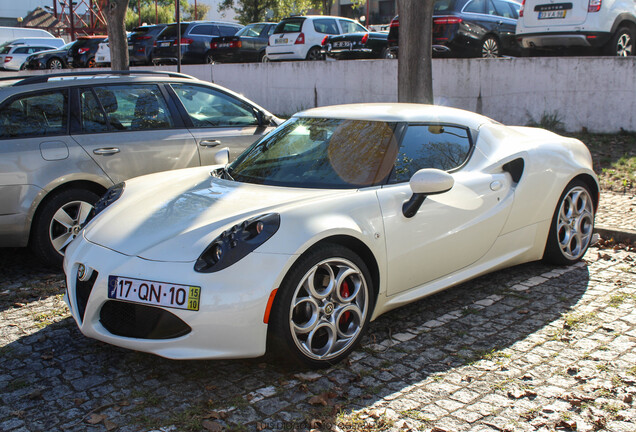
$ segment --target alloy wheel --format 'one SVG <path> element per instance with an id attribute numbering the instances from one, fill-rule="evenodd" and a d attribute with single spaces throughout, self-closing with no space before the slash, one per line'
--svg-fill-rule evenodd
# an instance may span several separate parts
<path id="1" fill-rule="evenodd" d="M 364 276 L 360 269 L 350 261 L 340 258 L 329 258 L 314 265 L 302 278 L 292 297 L 289 313 L 289 325 L 294 342 L 303 355 L 313 360 L 323 361 L 332 359 L 340 355 L 355 343 L 365 324 L 369 306 L 369 289 Z"/>
<path id="2" fill-rule="evenodd" d="M 49 234 L 50 242 L 58 253 L 64 256 L 64 250 L 68 245 L 79 233 L 93 207 L 91 204 L 83 201 L 72 201 L 59 208 L 52 218 L 49 229 Z"/>
<path id="3" fill-rule="evenodd" d="M 499 57 L 499 48 L 497 40 L 492 37 L 490 37 L 483 41 L 481 55 L 482 53 L 482 58 L 494 58 Z"/>
<path id="4" fill-rule="evenodd" d="M 63 67 L 61 60 L 57 59 L 54 58 L 49 61 L 49 69 L 62 69 Z"/>
<path id="5" fill-rule="evenodd" d="M 558 241 L 561 251 L 566 258 L 572 260 L 577 260 L 584 254 L 592 238 L 594 217 L 593 212 L 593 203 L 588 191 L 582 187 L 578 186 L 571 189 L 563 199 L 560 206 L 558 219 L 556 227 Z"/>
<path id="6" fill-rule="evenodd" d="M 632 41 L 629 33 L 625 32 L 619 36 L 616 45 L 616 56 L 622 56 L 626 57 L 632 55 Z"/>

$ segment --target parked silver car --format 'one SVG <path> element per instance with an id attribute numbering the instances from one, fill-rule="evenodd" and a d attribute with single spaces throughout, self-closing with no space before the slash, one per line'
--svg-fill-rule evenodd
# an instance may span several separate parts
<path id="1" fill-rule="evenodd" d="M 21 247 L 29 245 L 40 258 L 52 265 L 60 264 L 66 247 L 78 233 L 96 201 L 112 185 L 143 174 L 214 163 L 214 155 L 221 147 L 229 147 L 232 154 L 236 155 L 282 121 L 247 99 L 225 88 L 181 74 L 152 72 L 108 73 L 67 73 L 5 79 L 0 81 L 0 209 L 0 247 Z"/>

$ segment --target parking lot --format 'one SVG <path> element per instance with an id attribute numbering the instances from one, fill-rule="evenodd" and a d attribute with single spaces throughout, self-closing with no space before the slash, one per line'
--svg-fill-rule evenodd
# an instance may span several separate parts
<path id="1" fill-rule="evenodd" d="M 576 430 L 634 431 L 636 384 L 636 253 L 630 248 L 602 249 L 591 247 L 582 263 L 568 268 L 557 268 L 534 262 L 491 274 L 383 315 L 373 323 L 361 347 L 345 362 L 328 370 L 310 371 L 283 364 L 275 357 L 225 361 L 174 361 L 113 347 L 81 336 L 62 300 L 64 287 L 63 274 L 34 266 L 32 257 L 23 249 L 0 250 L 0 337 L 2 358 L 0 376 L 0 431 L 163 430 L 391 430 L 464 431 Z"/>

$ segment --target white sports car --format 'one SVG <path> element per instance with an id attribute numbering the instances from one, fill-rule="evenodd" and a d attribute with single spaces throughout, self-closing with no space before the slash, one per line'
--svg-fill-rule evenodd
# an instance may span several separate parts
<path id="1" fill-rule="evenodd" d="M 270 348 L 318 368 L 340 361 L 353 350 L 372 319 L 389 310 L 496 269 L 541 259 L 564 265 L 578 261 L 591 243 L 599 190 L 589 151 L 582 142 L 536 128 L 508 127 L 480 115 L 456 109 L 414 104 L 362 104 L 316 108 L 297 114 L 249 148 L 230 165 L 226 149 L 216 154 L 219 165 L 152 174 L 113 187 L 95 206 L 96 215 L 67 250 L 64 264 L 68 289 L 66 300 L 82 334 L 108 343 L 176 359 L 257 357 Z"/>

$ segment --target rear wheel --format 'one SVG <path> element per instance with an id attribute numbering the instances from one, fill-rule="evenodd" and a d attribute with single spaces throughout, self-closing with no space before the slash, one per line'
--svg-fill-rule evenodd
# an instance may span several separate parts
<path id="1" fill-rule="evenodd" d="M 34 220 L 31 238 L 31 247 L 34 253 L 49 265 L 60 266 L 67 246 L 79 233 L 89 214 L 99 197 L 96 193 L 85 189 L 72 188 L 62 191 L 48 198 L 41 206 Z"/>
<path id="2" fill-rule="evenodd" d="M 322 60 L 324 59 L 321 52 L 321 49 L 317 47 L 312 47 L 308 52 L 306 56 L 306 60 Z"/>
<path id="3" fill-rule="evenodd" d="M 610 42 L 607 47 L 607 54 L 614 56 L 630 56 L 634 55 L 634 40 L 633 33 L 631 29 L 627 27 L 620 27 L 617 31 L 612 38 Z"/>
<path id="4" fill-rule="evenodd" d="M 500 56 L 500 51 L 499 42 L 497 38 L 491 35 L 486 37 L 482 42 L 481 49 L 481 58 L 496 58 Z"/>
<path id="5" fill-rule="evenodd" d="M 97 67 L 97 64 L 94 57 L 91 57 L 87 62 L 87 67 L 89 68 L 93 68 Z"/>
<path id="6" fill-rule="evenodd" d="M 381 58 L 386 59 L 395 59 L 396 57 L 396 55 L 387 47 L 386 47 L 382 50 L 381 54 Z"/>
<path id="7" fill-rule="evenodd" d="M 64 68 L 63 64 L 61 60 L 57 58 L 53 58 L 48 61 L 47 65 L 49 69 L 62 69 Z"/>
<path id="8" fill-rule="evenodd" d="M 277 351 L 288 354 L 284 358 L 292 358 L 312 367 L 327 367 L 340 361 L 350 354 L 359 342 L 368 325 L 374 300 L 374 292 L 369 272 L 363 260 L 349 249 L 339 245 L 329 244 L 318 247 L 302 258 L 295 264 L 285 278 L 276 296 L 270 317 L 270 341 L 279 347 Z"/>
<path id="9" fill-rule="evenodd" d="M 211 52 L 207 52 L 205 56 L 205 63 L 208 64 L 214 64 L 215 62 L 213 56 Z"/>
<path id="10" fill-rule="evenodd" d="M 580 260 L 586 252 L 592 240 L 594 223 L 594 205 L 589 187 L 583 182 L 579 180 L 572 180 L 565 189 L 560 198 L 554 213 L 544 255 L 544 260 L 559 265 L 570 265 Z"/>

